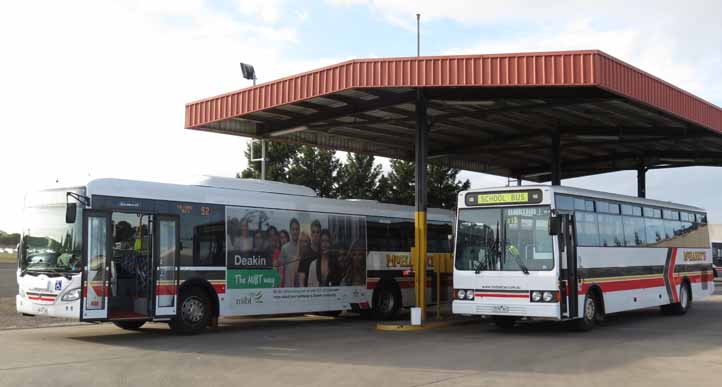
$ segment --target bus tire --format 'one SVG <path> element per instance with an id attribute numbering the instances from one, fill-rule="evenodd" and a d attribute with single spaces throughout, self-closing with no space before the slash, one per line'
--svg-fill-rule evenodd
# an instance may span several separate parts
<path id="1" fill-rule="evenodd" d="M 582 312 L 583 314 L 581 318 L 573 321 L 573 325 L 576 331 L 584 332 L 593 329 L 599 318 L 599 302 L 594 292 L 589 291 L 585 296 Z"/>
<path id="2" fill-rule="evenodd" d="M 517 323 L 518 318 L 513 316 L 492 316 L 492 320 L 494 324 L 498 327 L 503 330 L 509 330 L 515 327 L 516 321 Z"/>
<path id="3" fill-rule="evenodd" d="M 144 325 L 146 321 L 114 321 L 113 324 L 120 328 L 125 330 L 129 330 L 133 331 L 138 330 Z"/>
<path id="4" fill-rule="evenodd" d="M 375 289 L 373 293 L 372 306 L 373 304 L 373 315 L 378 320 L 391 320 L 397 315 L 399 310 L 401 307 L 401 296 L 399 288 L 390 282 L 381 282 Z"/>
<path id="5" fill-rule="evenodd" d="M 191 287 L 181 291 L 177 310 L 177 314 L 175 318 L 169 322 L 171 329 L 178 333 L 185 334 L 197 334 L 204 330 L 208 325 L 211 319 L 212 314 L 208 295 L 206 291 L 198 287 Z"/>
<path id="6" fill-rule="evenodd" d="M 685 315 L 692 305 L 692 297 L 691 288 L 688 281 L 685 280 L 680 287 L 679 296 L 680 302 L 661 306 L 661 309 L 664 314 L 671 315 Z"/>

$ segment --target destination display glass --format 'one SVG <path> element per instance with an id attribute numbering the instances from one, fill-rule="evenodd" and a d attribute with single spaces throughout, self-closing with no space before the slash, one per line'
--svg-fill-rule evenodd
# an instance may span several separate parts
<path id="1" fill-rule="evenodd" d="M 480 206 L 501 205 L 524 204 L 538 204 L 542 202 L 543 195 L 541 190 L 537 189 L 532 190 L 512 191 L 486 192 L 478 192 L 466 193 L 465 202 L 467 206 Z"/>

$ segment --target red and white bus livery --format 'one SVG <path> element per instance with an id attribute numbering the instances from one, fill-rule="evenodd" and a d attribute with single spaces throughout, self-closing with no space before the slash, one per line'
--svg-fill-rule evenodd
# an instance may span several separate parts
<path id="1" fill-rule="evenodd" d="M 490 316 L 500 327 L 511 327 L 520 319 L 572 320 L 579 329 L 589 329 L 606 314 L 659 306 L 664 313 L 684 314 L 695 300 L 711 295 L 714 290 L 711 246 L 705 210 L 696 207 L 561 186 L 524 186 L 469 191 L 460 193 L 456 236 L 454 281 L 455 295 L 453 310 L 456 314 Z"/>
<path id="2" fill-rule="evenodd" d="M 348 309 L 372 313 L 379 319 L 392 319 L 402 307 L 415 303 L 409 276 L 409 252 L 413 239 L 413 207 L 362 200 L 339 200 L 319 198 L 311 188 L 269 181 L 204 177 L 183 185 L 115 179 L 95 179 L 80 187 L 36 192 L 26 195 L 23 234 L 18 257 L 16 309 L 19 313 L 79 319 L 83 321 L 109 321 L 125 329 L 138 329 L 148 321 L 167 321 L 173 329 L 183 332 L 197 332 L 214 323 L 218 317 L 312 313 L 335 314 Z M 429 253 L 449 253 L 453 212 L 434 208 L 429 211 Z"/>

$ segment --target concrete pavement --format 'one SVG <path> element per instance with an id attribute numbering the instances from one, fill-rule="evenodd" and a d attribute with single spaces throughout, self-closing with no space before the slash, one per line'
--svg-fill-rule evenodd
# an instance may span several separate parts
<path id="1" fill-rule="evenodd" d="M 575 333 L 558 324 L 530 324 L 506 333 L 485 322 L 420 332 L 376 332 L 374 322 L 351 318 L 330 319 L 308 318 L 257 320 L 227 320 L 217 330 L 197 336 L 172 335 L 164 324 L 151 324 L 140 332 L 125 332 L 109 324 L 23 330 L 0 331 L 3 350 L 0 354 L 0 386 L 33 385 L 70 386 L 91 385 L 127 386 L 131 385 L 178 386 L 205 385 L 384 386 L 463 385 L 542 386 L 617 385 L 652 386 L 717 385 L 722 371 L 722 296 L 717 295 L 699 303 L 684 317 L 663 316 L 655 309 L 610 316 L 605 326 L 588 333 Z"/>

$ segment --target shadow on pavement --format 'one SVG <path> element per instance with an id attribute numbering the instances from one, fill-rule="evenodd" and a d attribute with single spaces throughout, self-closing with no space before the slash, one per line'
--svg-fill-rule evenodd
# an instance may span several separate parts
<path id="1" fill-rule="evenodd" d="M 164 324 L 151 324 L 137 332 L 119 331 L 103 335 L 79 335 L 68 339 L 90 343 L 152 351 L 207 354 L 243 358 L 284 359 L 301 361 L 447 370 L 500 371 L 522 371 L 553 374 L 612 369 L 653 358 L 677 358 L 717 349 L 722 345 L 722 296 L 716 296 L 696 304 L 686 316 L 663 316 L 656 308 L 608 316 L 604 325 L 590 332 L 571 332 L 566 325 L 555 323 L 525 323 L 510 331 L 502 331 L 486 320 L 477 323 L 419 332 L 375 332 L 375 322 L 352 317 L 332 318 L 305 318 L 224 320 L 221 327 L 197 336 L 174 335 Z"/>

